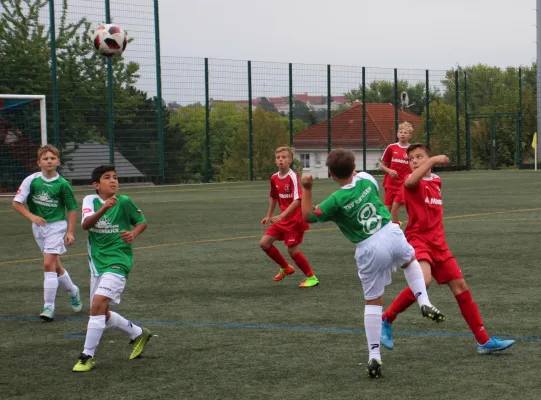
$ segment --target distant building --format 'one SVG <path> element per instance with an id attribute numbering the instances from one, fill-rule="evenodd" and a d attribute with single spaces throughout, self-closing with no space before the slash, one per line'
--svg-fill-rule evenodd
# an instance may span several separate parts
<path id="1" fill-rule="evenodd" d="M 387 145 L 394 142 L 396 137 L 395 128 L 395 106 L 390 103 L 366 103 L 366 170 L 374 170 L 378 168 L 380 158 Z M 303 163 L 303 172 L 309 173 L 317 178 L 328 178 L 328 170 L 325 163 L 328 152 L 327 142 L 328 134 L 328 127 L 326 120 L 297 133 L 294 137 L 295 156 Z M 356 165 L 358 170 L 363 168 L 363 139 L 362 130 L 363 108 L 361 102 L 355 102 L 350 109 L 338 114 L 331 118 L 332 135 L 331 140 L 331 149 L 342 148 L 354 151 L 356 158 Z M 398 109 L 398 118 L 400 122 L 408 121 L 417 129 L 421 123 L 420 116 Z"/>

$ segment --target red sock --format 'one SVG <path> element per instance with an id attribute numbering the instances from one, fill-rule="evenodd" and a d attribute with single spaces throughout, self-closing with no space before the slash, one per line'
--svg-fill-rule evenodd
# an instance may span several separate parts
<path id="1" fill-rule="evenodd" d="M 287 268 L 289 264 L 287 261 L 280 252 L 274 245 L 272 245 L 266 250 L 264 250 L 267 255 L 276 263 L 282 268 Z"/>
<path id="2" fill-rule="evenodd" d="M 472 300 L 471 292 L 468 290 L 456 296 L 455 297 L 461 312 L 471 331 L 474 334 L 475 338 L 479 344 L 484 344 L 489 341 L 489 337 L 486 331 L 476 303 Z"/>
<path id="3" fill-rule="evenodd" d="M 382 319 L 386 319 L 390 324 L 394 321 L 398 314 L 404 311 L 417 301 L 411 289 L 408 287 L 402 291 L 386 310 L 382 315 Z"/>
<path id="4" fill-rule="evenodd" d="M 292 257 L 292 258 L 297 266 L 298 266 L 305 275 L 306 277 L 310 277 L 314 275 L 314 274 L 307 260 L 303 254 L 299 251 Z"/>

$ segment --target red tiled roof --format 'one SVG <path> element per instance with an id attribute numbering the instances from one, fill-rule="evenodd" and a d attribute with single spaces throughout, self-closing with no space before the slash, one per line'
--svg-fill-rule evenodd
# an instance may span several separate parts
<path id="1" fill-rule="evenodd" d="M 395 109 L 392 103 L 366 103 L 366 144 L 368 148 L 382 148 L 395 141 Z M 354 103 L 351 108 L 332 117 L 331 122 L 332 135 L 331 139 L 332 147 L 357 148 L 362 148 L 362 103 Z M 295 148 L 327 148 L 327 121 L 323 121 L 304 130 L 295 135 L 293 139 Z M 399 122 L 409 121 L 417 129 L 421 122 L 420 117 L 407 111 L 398 110 L 398 116 Z"/>

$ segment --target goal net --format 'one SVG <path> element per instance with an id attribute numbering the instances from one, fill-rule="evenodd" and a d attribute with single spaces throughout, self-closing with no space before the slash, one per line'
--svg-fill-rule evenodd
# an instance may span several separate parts
<path id="1" fill-rule="evenodd" d="M 46 100 L 44 95 L 12 95 L 0 94 L 0 194 L 8 192 L 14 192 L 23 179 L 30 174 L 37 171 L 36 156 L 38 148 L 47 143 L 46 110 Z"/>

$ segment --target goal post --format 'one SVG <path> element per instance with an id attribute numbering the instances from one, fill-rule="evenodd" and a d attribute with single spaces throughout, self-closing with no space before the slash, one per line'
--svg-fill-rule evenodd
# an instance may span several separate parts
<path id="1" fill-rule="evenodd" d="M 17 101 L 18 100 L 22 101 L 27 100 L 29 101 L 34 100 L 39 100 L 40 104 L 39 108 L 40 110 L 40 130 L 41 146 L 47 145 L 47 127 L 46 104 L 46 95 L 27 95 L 5 94 L 0 94 L 0 99 L 11 100 Z M 1 112 L 2 110 L 0 107 L 0 119 L 2 114 Z"/>
<path id="2" fill-rule="evenodd" d="M 25 177 L 37 171 L 36 158 L 37 150 L 48 142 L 47 128 L 46 95 L 0 94 L 0 193 L 13 193 Z"/>

